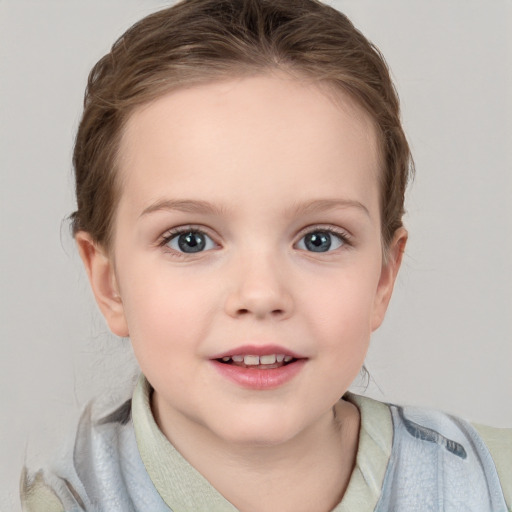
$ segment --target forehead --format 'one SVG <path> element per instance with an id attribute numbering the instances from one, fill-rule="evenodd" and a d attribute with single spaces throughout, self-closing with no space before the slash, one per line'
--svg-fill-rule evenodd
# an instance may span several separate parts
<path id="1" fill-rule="evenodd" d="M 123 193 L 137 189 L 137 196 L 146 195 L 147 200 L 158 200 L 155 183 L 171 183 L 168 193 L 177 193 L 181 183 L 185 187 L 193 185 L 195 192 L 214 193 L 216 186 L 229 178 L 229 187 L 221 187 L 226 194 L 252 187 L 265 186 L 265 175 L 270 175 L 276 187 L 290 187 L 290 177 L 304 196 L 316 194 L 311 188 L 315 177 L 319 182 L 327 174 L 332 181 L 339 178 L 340 186 L 347 188 L 346 170 L 357 174 L 358 194 L 365 188 L 374 189 L 378 180 L 379 154 L 375 127 L 369 116 L 345 93 L 285 76 L 264 75 L 223 81 L 176 90 L 136 110 L 128 120 L 121 141 L 119 156 L 119 169 Z M 317 194 L 326 194 L 320 189 Z"/>

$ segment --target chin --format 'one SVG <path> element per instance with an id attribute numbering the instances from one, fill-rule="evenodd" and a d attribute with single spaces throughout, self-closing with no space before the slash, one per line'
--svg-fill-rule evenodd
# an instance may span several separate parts
<path id="1" fill-rule="evenodd" d="M 282 445 L 290 441 L 299 433 L 300 429 L 297 428 L 297 424 L 289 420 L 285 420 L 282 415 L 270 418 L 254 415 L 229 419 L 218 431 L 218 435 L 224 438 L 226 442 L 232 445 L 261 447 Z"/>

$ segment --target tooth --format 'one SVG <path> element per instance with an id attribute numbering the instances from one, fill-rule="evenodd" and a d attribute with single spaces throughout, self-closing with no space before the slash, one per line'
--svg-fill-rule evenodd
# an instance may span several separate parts
<path id="1" fill-rule="evenodd" d="M 270 354 L 272 355 L 268 355 L 260 356 L 260 364 L 274 364 L 276 361 L 276 355 L 274 354 Z"/>
<path id="2" fill-rule="evenodd" d="M 223 363 L 224 362 L 228 362 L 231 358 L 232 357 L 226 356 L 222 358 Z"/>
<path id="3" fill-rule="evenodd" d="M 284 362 L 290 362 L 293 358 L 292 356 L 286 355 L 284 358 Z"/>
<path id="4" fill-rule="evenodd" d="M 258 365 L 260 364 L 260 360 L 259 356 L 249 355 L 245 355 L 243 358 L 244 364 L 247 365 Z"/>
<path id="5" fill-rule="evenodd" d="M 244 361 L 244 356 L 240 355 L 233 355 L 235 356 L 231 356 L 231 358 L 234 362 L 238 362 L 239 363 Z"/>
<path id="6" fill-rule="evenodd" d="M 283 362 L 285 356 L 282 354 L 277 354 L 276 357 L 276 361 L 279 363 Z"/>

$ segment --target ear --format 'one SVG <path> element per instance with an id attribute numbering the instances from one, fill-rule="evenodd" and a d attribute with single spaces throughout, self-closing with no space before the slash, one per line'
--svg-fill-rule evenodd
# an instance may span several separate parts
<path id="1" fill-rule="evenodd" d="M 121 337 L 127 337 L 129 334 L 124 312 L 123 304 L 120 296 L 112 260 L 110 256 L 101 246 L 94 241 L 89 233 L 81 231 L 74 235 L 81 258 L 84 264 L 95 299 L 111 331 L 115 334 Z"/>
<path id="2" fill-rule="evenodd" d="M 386 253 L 386 257 L 383 263 L 380 277 L 375 298 L 372 322 L 372 331 L 376 330 L 382 323 L 390 300 L 397 275 L 400 268 L 408 236 L 407 231 L 402 227 L 397 230 Z"/>

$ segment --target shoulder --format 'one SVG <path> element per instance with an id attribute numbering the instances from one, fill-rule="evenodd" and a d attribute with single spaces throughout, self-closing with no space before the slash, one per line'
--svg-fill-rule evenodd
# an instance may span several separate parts
<path id="1" fill-rule="evenodd" d="M 111 413 L 104 415 L 99 415 L 99 419 L 94 419 L 91 405 L 86 407 L 80 418 L 76 433 L 63 452 L 46 467 L 33 472 L 24 467 L 21 477 L 20 486 L 20 494 L 23 512 L 52 512 L 94 510 L 96 495 L 96 488 L 104 481 L 116 482 L 119 477 L 116 473 L 119 466 L 120 450 L 124 450 L 127 443 L 131 418 L 131 403 L 129 399 Z"/>
<path id="2" fill-rule="evenodd" d="M 440 510 L 491 512 L 512 510 L 512 429 L 499 429 L 470 424 L 464 420 L 439 411 L 415 407 L 405 407 L 379 402 L 369 398 L 350 394 L 344 397 L 359 407 L 361 415 L 361 423 L 357 471 L 365 471 L 364 481 L 371 481 L 376 484 L 378 504 L 373 510 L 381 512 L 392 510 L 396 512 L 419 510 L 436 512 Z M 366 486 L 359 486 L 358 496 L 370 494 Z M 374 460 L 381 461 L 376 468 Z"/>
<path id="3" fill-rule="evenodd" d="M 20 492 L 22 508 L 24 512 L 37 512 L 41 511 L 50 512 L 65 512 L 64 506 L 51 486 L 45 481 L 43 471 L 41 470 L 34 474 L 30 475 L 26 467 L 22 471 L 20 483 Z"/>
<path id="4" fill-rule="evenodd" d="M 473 424 L 473 426 L 483 440 L 493 459 L 508 507 L 512 510 L 512 428 L 495 428 L 477 424 Z"/>
<path id="5" fill-rule="evenodd" d="M 383 490 L 383 495 L 388 495 L 393 489 L 416 488 L 416 494 L 405 491 L 402 499 L 411 506 L 420 496 L 426 510 L 436 510 L 440 503 L 455 510 L 496 511 L 507 511 L 511 504 L 507 501 L 503 480 L 511 479 L 512 475 L 498 474 L 496 460 L 481 434 L 467 421 L 441 412 L 412 407 L 403 407 L 390 405 L 394 433 L 393 448 Z M 489 429 L 489 437 L 499 443 L 507 444 L 505 433 L 497 436 L 496 429 Z"/>

